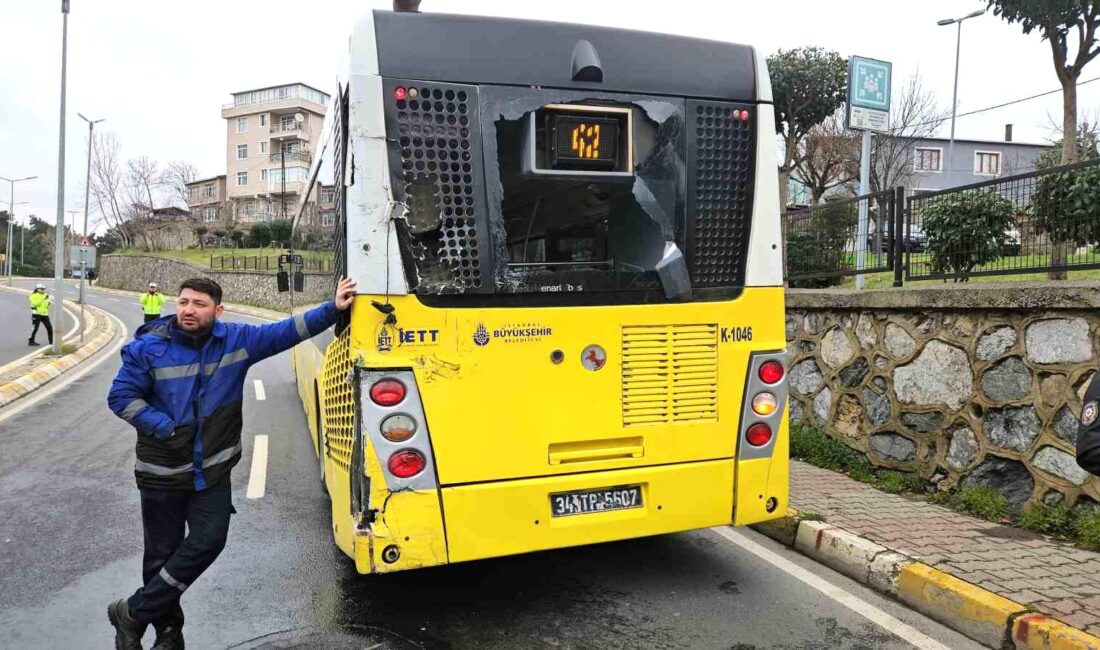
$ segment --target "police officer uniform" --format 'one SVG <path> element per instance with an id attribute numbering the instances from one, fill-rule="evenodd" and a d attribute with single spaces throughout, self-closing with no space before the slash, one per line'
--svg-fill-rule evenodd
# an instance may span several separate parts
<path id="1" fill-rule="evenodd" d="M 40 326 L 45 329 L 49 343 L 53 345 L 53 331 L 50 319 L 50 310 L 51 298 L 46 292 L 46 286 L 41 283 L 36 285 L 35 290 L 29 297 L 32 319 L 32 331 L 28 340 L 28 346 L 40 346 L 35 340 Z"/>

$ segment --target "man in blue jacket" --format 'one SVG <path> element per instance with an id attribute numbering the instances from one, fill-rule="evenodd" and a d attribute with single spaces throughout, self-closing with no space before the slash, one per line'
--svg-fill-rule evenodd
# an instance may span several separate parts
<path id="1" fill-rule="evenodd" d="M 110 409 L 137 429 L 135 473 L 141 496 L 145 546 L 142 587 L 127 599 L 117 600 L 108 607 L 108 617 L 115 629 L 117 650 L 140 649 L 142 636 L 150 622 L 157 631 L 155 650 L 183 648 L 181 594 L 210 566 L 225 546 L 231 512 L 230 471 L 241 459 L 242 403 L 245 377 L 250 365 L 286 350 L 336 324 L 338 313 L 349 308 L 354 300 L 356 284 L 341 277 L 332 301 L 277 323 L 258 326 L 222 321 L 222 290 L 213 280 L 201 278 L 186 281 L 179 287 L 176 314 L 148 322 L 138 329 L 134 340 L 122 349 L 122 365 L 107 396 Z"/>

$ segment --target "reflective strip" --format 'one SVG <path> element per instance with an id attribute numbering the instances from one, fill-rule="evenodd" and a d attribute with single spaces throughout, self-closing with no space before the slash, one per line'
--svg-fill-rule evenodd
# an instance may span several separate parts
<path id="1" fill-rule="evenodd" d="M 205 459 L 203 463 L 203 469 L 228 461 L 235 455 L 242 451 L 242 445 L 238 442 L 235 446 L 223 450 Z"/>
<path id="2" fill-rule="evenodd" d="M 198 375 L 198 363 L 182 366 L 168 366 L 154 369 L 154 380 L 176 379 Z M 205 374 L 212 375 L 218 368 L 249 359 L 248 349 L 242 348 L 226 354 L 217 362 L 206 363 Z"/>
<path id="3" fill-rule="evenodd" d="M 135 399 L 128 404 L 123 410 L 120 417 L 128 422 L 135 418 L 139 412 L 148 406 L 148 403 L 141 399 Z"/>
<path id="4" fill-rule="evenodd" d="M 167 573 L 166 569 L 162 568 L 159 575 L 166 583 L 182 592 L 186 591 L 188 585 L 175 580 L 171 575 Z"/>
<path id="5" fill-rule="evenodd" d="M 135 470 L 158 476 L 169 476 L 183 473 L 191 471 L 192 467 L 191 463 L 172 468 L 157 465 L 140 460 L 137 460 L 135 464 Z M 205 459 L 203 463 L 204 469 L 227 461 L 242 451 L 242 445 L 238 442 L 235 446 L 223 450 Z"/>
<path id="6" fill-rule="evenodd" d="M 297 332 L 303 341 L 309 339 L 310 335 L 305 321 L 303 313 L 295 313 L 293 318 Z"/>
<path id="7" fill-rule="evenodd" d="M 211 375 L 219 368 L 250 359 L 247 349 L 242 348 L 232 352 L 228 353 L 224 355 L 219 362 L 207 364 L 206 369 L 206 374 Z"/>
<path id="8" fill-rule="evenodd" d="M 157 476 L 169 476 L 183 473 L 191 471 L 192 467 L 191 463 L 172 468 L 157 465 L 143 461 L 139 459 L 135 464 L 135 470 Z"/>
<path id="9" fill-rule="evenodd" d="M 199 371 L 199 365 L 196 363 L 185 366 L 172 366 L 155 368 L 153 372 L 155 380 L 162 380 L 182 378 L 192 376 L 197 376 Z"/>

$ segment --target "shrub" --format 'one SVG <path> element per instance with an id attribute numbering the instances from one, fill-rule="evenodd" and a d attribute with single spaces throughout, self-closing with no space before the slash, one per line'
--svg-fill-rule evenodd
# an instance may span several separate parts
<path id="1" fill-rule="evenodd" d="M 1037 231 L 1047 235 L 1054 242 L 1071 242 L 1081 246 L 1100 240 L 1100 166 L 1093 166 L 1073 171 L 1047 174 L 1039 178 L 1029 208 L 1030 215 Z"/>
<path id="2" fill-rule="evenodd" d="M 858 222 L 858 211 L 855 203 L 831 204 L 827 201 L 823 206 L 816 207 L 800 215 L 789 217 L 790 225 L 786 241 L 787 271 L 790 276 L 808 274 L 838 272 L 847 266 L 847 254 L 849 246 L 855 236 Z M 842 278 L 838 275 L 833 277 L 797 279 L 789 282 L 790 286 L 801 288 L 821 288 L 840 284 Z"/>
<path id="3" fill-rule="evenodd" d="M 920 208 L 919 214 L 927 239 L 927 248 L 933 273 L 951 275 L 956 282 L 968 280 L 972 269 L 1000 258 L 1008 240 L 1007 231 L 1014 226 L 1014 207 L 1011 201 L 994 191 L 969 191 L 957 195 L 951 194 L 933 198 Z"/>
<path id="4" fill-rule="evenodd" d="M 1094 551 L 1100 551 L 1100 512 L 1089 511 L 1079 514 L 1076 520 L 1074 528 L 1078 538 L 1078 545 L 1083 548 Z"/>

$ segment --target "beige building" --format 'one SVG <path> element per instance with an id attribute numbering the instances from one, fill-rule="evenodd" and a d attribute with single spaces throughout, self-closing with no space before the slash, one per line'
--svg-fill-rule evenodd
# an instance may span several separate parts
<path id="1" fill-rule="evenodd" d="M 207 227 L 209 231 L 226 230 L 232 225 L 232 214 L 226 199 L 226 175 L 222 175 L 209 178 L 197 180 L 187 184 L 187 204 L 195 224 Z"/>
<path id="2" fill-rule="evenodd" d="M 298 83 L 233 93 L 233 102 L 221 109 L 227 130 L 227 154 L 226 175 L 221 177 L 224 189 L 224 202 L 236 227 L 245 230 L 255 223 L 280 219 L 284 215 L 292 219 L 307 183 L 316 143 L 320 142 L 323 120 L 330 95 L 304 84 Z"/>

